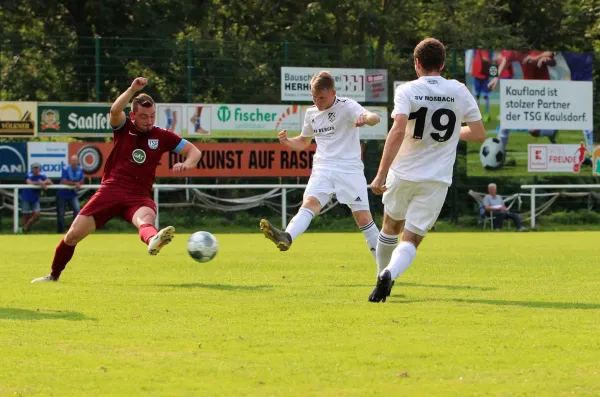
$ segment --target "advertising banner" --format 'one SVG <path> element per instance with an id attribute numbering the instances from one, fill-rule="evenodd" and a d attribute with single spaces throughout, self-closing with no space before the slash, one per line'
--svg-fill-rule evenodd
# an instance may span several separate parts
<path id="1" fill-rule="evenodd" d="M 27 143 L 14 143 L 0 143 L 0 179 L 20 179 L 24 181 L 27 171 L 27 165 L 26 161 L 27 157 Z"/>
<path id="2" fill-rule="evenodd" d="M 184 160 L 184 156 L 174 153 L 165 153 L 156 171 L 156 177 L 294 177 L 309 176 L 312 168 L 312 161 L 317 145 L 312 145 L 305 151 L 295 151 L 289 150 L 279 143 L 194 143 L 203 153 L 196 169 L 174 175 L 172 171 L 173 165 Z M 104 164 L 113 146 L 113 143 L 69 143 L 69 155 L 78 155 L 82 167 L 86 177 L 102 177 Z"/>
<path id="3" fill-rule="evenodd" d="M 37 130 L 36 126 L 37 112 L 37 102 L 28 102 L 16 101 L 14 102 L 0 102 L 0 137 L 32 137 L 36 135 Z"/>
<path id="4" fill-rule="evenodd" d="M 28 170 L 31 169 L 31 165 L 34 163 L 40 163 L 42 171 L 50 178 L 61 178 L 63 167 L 69 163 L 68 158 L 68 142 L 27 142 L 28 160 Z"/>
<path id="5" fill-rule="evenodd" d="M 557 145 L 548 144 L 536 145 L 532 144 L 528 145 L 528 170 L 531 172 L 548 172 L 569 173 L 578 174 L 581 170 L 582 164 L 586 157 L 587 149 L 582 141 L 579 145 L 568 145 L 555 144 Z"/>
<path id="6" fill-rule="evenodd" d="M 112 129 L 110 125 L 110 103 L 38 103 L 37 110 L 38 118 L 38 135 L 43 136 L 72 136 L 77 137 L 108 136 L 112 136 Z M 129 115 L 129 107 L 125 109 L 125 114 Z"/>
<path id="7" fill-rule="evenodd" d="M 310 87 L 310 82 L 313 76 L 320 71 L 325 70 L 329 71 L 335 79 L 335 84 L 337 95 L 353 99 L 360 103 L 365 102 L 388 102 L 388 83 L 387 70 L 383 69 L 357 69 L 335 68 L 293 67 L 281 67 L 281 101 L 313 102 Z"/>

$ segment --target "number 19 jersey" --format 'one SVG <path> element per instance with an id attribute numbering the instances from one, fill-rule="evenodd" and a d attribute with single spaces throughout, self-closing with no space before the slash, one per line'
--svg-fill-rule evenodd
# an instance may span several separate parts
<path id="1" fill-rule="evenodd" d="M 474 98 L 465 85 L 455 80 L 448 80 L 440 76 L 423 76 L 418 79 L 399 86 L 396 90 L 392 117 L 404 114 L 409 116 L 404 139 L 400 149 L 395 158 L 390 169 L 393 174 L 401 179 L 417 182 L 426 181 L 436 181 L 451 185 L 457 145 L 460 137 L 461 122 L 474 122 L 482 119 L 478 105 Z"/>

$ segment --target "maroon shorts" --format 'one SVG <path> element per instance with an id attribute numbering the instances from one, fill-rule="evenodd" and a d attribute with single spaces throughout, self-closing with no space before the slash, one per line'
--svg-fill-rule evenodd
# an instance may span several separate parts
<path id="1" fill-rule="evenodd" d="M 121 190 L 100 188 L 91 198 L 79 213 L 81 215 L 94 217 L 96 228 L 100 228 L 104 225 L 111 219 L 115 217 L 120 217 L 131 224 L 133 216 L 138 209 L 142 207 L 150 207 L 156 214 L 157 210 L 156 205 L 150 197 L 146 196 L 135 195 Z"/>

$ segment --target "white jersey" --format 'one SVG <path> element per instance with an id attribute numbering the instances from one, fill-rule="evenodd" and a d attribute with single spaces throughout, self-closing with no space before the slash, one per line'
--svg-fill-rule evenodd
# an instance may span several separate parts
<path id="1" fill-rule="evenodd" d="M 306 112 L 301 134 L 304 137 L 315 137 L 317 148 L 313 162 L 313 170 L 323 169 L 350 173 L 363 172 L 364 167 L 361 158 L 361 149 L 359 137 L 359 128 L 354 126 L 355 119 L 366 110 L 353 99 L 336 97 L 332 106 L 325 110 L 319 111 L 316 106 L 311 106 Z"/>
<path id="2" fill-rule="evenodd" d="M 396 89 L 392 117 L 405 113 L 409 118 L 404 139 L 400 149 L 392 164 L 390 171 L 399 178 L 415 182 L 426 181 L 436 181 L 451 184 L 457 146 L 460 136 L 461 122 L 474 122 L 482 119 L 478 104 L 465 85 L 455 80 L 448 80 L 440 76 L 424 76 L 416 80 L 401 85 Z"/>

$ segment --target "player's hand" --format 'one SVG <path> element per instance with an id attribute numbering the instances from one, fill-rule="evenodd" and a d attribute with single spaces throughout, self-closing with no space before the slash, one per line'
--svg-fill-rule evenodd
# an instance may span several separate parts
<path id="1" fill-rule="evenodd" d="M 288 138 L 287 130 L 283 130 L 278 133 L 278 138 L 280 143 L 285 144 L 287 143 L 289 139 Z"/>
<path id="2" fill-rule="evenodd" d="M 387 189 L 385 185 L 385 183 L 386 177 L 384 176 L 377 175 L 373 181 L 371 182 L 370 186 L 374 194 L 379 195 L 383 194 Z"/>
<path id="3" fill-rule="evenodd" d="M 356 127 L 360 127 L 364 126 L 367 122 L 367 115 L 363 113 L 356 118 L 354 125 Z"/>
<path id="4" fill-rule="evenodd" d="M 538 68 L 542 68 L 542 67 L 547 65 L 553 59 L 549 57 L 541 57 L 537 62 L 537 66 Z"/>
<path id="5" fill-rule="evenodd" d="M 537 62 L 539 58 L 536 56 L 528 55 L 523 59 L 523 63 L 533 63 Z"/>
<path id="6" fill-rule="evenodd" d="M 495 77 L 488 83 L 488 87 L 490 90 L 494 90 L 497 86 L 498 82 L 498 78 L 496 77 Z"/>
<path id="7" fill-rule="evenodd" d="M 184 163 L 176 163 L 173 167 L 173 173 L 179 173 L 187 170 L 190 168 Z"/>
<path id="8" fill-rule="evenodd" d="M 135 78 L 131 85 L 132 90 L 137 91 L 135 92 L 140 91 L 147 85 L 147 79 L 142 77 Z"/>

